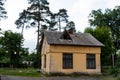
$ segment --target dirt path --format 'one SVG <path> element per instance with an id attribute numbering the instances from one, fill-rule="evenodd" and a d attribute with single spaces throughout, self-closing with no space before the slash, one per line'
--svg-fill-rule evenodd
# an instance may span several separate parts
<path id="1" fill-rule="evenodd" d="M 100 79 L 87 77 L 25 77 L 11 76 L 1 76 L 1 80 L 102 80 Z"/>

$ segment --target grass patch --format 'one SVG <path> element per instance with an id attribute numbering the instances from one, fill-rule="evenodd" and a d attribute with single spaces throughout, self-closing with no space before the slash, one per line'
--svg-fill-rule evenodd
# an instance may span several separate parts
<path id="1" fill-rule="evenodd" d="M 120 80 L 119 78 L 102 78 L 102 80 Z"/>
<path id="2" fill-rule="evenodd" d="M 43 76 L 40 72 L 39 73 L 37 69 L 31 68 L 22 69 L 16 68 L 0 68 L 0 74 L 3 75 L 19 76 L 30 77 L 42 77 Z M 93 78 L 98 78 L 102 80 L 120 80 L 120 77 L 114 77 L 108 74 L 106 75 L 88 75 L 84 74 L 80 73 L 82 74 L 74 73 L 69 76 L 71 77 L 78 77 L 76 78 L 81 77 L 86 77 L 90 78 L 88 77 Z M 55 74 L 49 74 L 51 75 L 47 74 L 45 74 L 43 75 L 47 77 L 60 76 L 64 76 L 64 74 L 62 73 L 57 73 Z"/>
<path id="3" fill-rule="evenodd" d="M 0 74 L 3 75 L 7 75 L 18 76 L 22 76 L 35 77 L 40 77 L 41 75 L 38 71 L 37 73 L 37 69 L 31 68 L 22 69 L 10 68 L 0 68 Z"/>

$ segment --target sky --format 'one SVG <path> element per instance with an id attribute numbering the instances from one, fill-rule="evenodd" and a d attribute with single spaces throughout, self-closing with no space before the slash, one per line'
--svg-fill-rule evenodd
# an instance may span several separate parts
<path id="1" fill-rule="evenodd" d="M 48 0 L 50 8 L 50 10 L 53 12 L 57 12 L 60 10 L 58 9 L 63 9 L 63 8 L 67 10 L 68 11 L 69 19 L 70 21 L 74 21 L 75 22 L 76 30 L 82 32 L 84 32 L 84 29 L 87 27 L 89 27 L 88 18 L 89 15 L 92 10 L 95 10 L 100 9 L 105 10 L 107 8 L 112 9 L 116 6 L 120 5 L 120 0 Z M 8 18 L 5 20 L 0 21 L 0 29 L 1 27 L 3 31 L 6 30 L 11 30 L 15 32 L 21 32 L 21 29 L 16 29 L 15 20 L 17 20 L 19 16 L 19 13 L 23 11 L 23 9 L 26 9 L 28 5 L 27 2 L 27 0 L 7 0 L 5 4 L 6 11 L 8 12 L 7 14 Z M 25 39 L 24 43 L 24 47 L 30 48 L 29 51 L 33 51 L 34 50 L 36 46 L 37 36 L 36 28 L 30 28 L 32 29 L 28 29 L 24 30 L 24 39 Z"/>

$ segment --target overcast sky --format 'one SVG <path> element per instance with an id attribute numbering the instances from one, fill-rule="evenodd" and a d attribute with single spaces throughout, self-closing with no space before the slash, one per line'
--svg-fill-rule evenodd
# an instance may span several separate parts
<path id="1" fill-rule="evenodd" d="M 111 8 L 111 9 L 115 7 L 116 6 L 120 5 L 120 0 L 49 0 L 47 1 L 51 4 L 49 5 L 52 12 L 58 12 L 60 8 L 61 9 L 63 8 L 67 9 L 69 17 L 69 20 L 74 21 L 76 26 L 77 31 L 83 32 L 85 28 L 89 26 L 88 19 L 89 13 L 93 10 L 101 9 L 103 10 L 107 8 Z M 27 7 L 27 0 L 6 0 L 8 1 L 4 4 L 6 4 L 5 6 L 8 13 L 8 19 L 4 20 L 3 19 L 0 23 L 0 27 L 4 30 L 13 30 L 15 32 L 19 32 L 22 30 L 20 29 L 16 29 L 16 25 L 14 23 L 17 18 L 18 20 L 19 14 L 19 13 L 23 11 L 23 9 L 26 9 Z M 33 51 L 34 48 L 35 50 L 36 44 L 37 35 L 34 28 L 30 28 L 32 29 L 28 29 L 24 31 L 24 36 L 25 40 L 24 42 L 24 46 L 30 48 L 30 51 Z"/>

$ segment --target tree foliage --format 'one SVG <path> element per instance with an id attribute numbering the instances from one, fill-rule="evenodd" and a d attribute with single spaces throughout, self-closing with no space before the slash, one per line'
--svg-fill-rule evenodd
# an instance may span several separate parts
<path id="1" fill-rule="evenodd" d="M 63 22 L 67 23 L 68 21 L 68 17 L 67 10 L 65 9 L 59 9 L 59 12 L 55 14 L 56 22 L 57 24 L 58 22 L 58 28 L 60 32 L 62 28 L 62 22 Z M 64 25 L 64 27 L 65 27 L 65 26 Z"/>
<path id="2" fill-rule="evenodd" d="M 18 29 L 22 27 L 21 35 L 22 34 L 23 34 L 24 27 L 29 28 L 29 24 L 25 24 L 28 23 L 29 23 L 28 14 L 29 13 L 25 10 L 23 10 L 23 12 L 19 14 L 19 16 L 18 20 L 15 21 L 15 25 L 16 24 Z"/>
<path id="3" fill-rule="evenodd" d="M 28 0 L 28 2 L 30 5 L 26 10 L 22 10 L 24 11 L 20 13 L 20 18 L 19 16 L 18 21 L 17 19 L 15 23 L 18 27 L 18 28 L 22 27 L 23 29 L 24 26 L 28 28 L 33 27 L 37 27 L 37 32 L 43 32 L 44 29 L 47 29 L 48 26 L 46 24 L 48 19 L 47 19 L 50 14 L 49 7 L 48 8 L 49 2 L 48 4 L 47 0 Z"/>
<path id="4" fill-rule="evenodd" d="M 22 47 L 23 45 L 23 40 L 24 42 L 23 36 L 19 33 L 15 33 L 17 32 L 13 33 L 13 32 L 9 30 L 10 31 L 7 31 L 3 32 L 1 37 L 0 38 L 0 42 L 2 46 L 1 46 L 0 50 L 0 54 L 2 54 L 1 58 L 3 61 L 4 63 L 4 60 L 8 60 L 8 61 L 11 65 L 9 66 L 13 67 L 17 67 L 17 65 L 21 63 L 21 57 L 22 59 L 21 55 L 23 55 L 25 51 L 24 49 L 26 49 Z"/>
<path id="5" fill-rule="evenodd" d="M 117 6 L 113 9 L 106 9 L 105 12 L 104 11 L 103 13 L 101 9 L 97 10 L 93 10 L 90 14 L 90 18 L 89 19 L 90 25 L 95 26 L 103 27 L 103 26 L 111 28 L 110 29 L 112 38 L 114 43 L 114 46 L 115 54 L 116 52 L 120 47 L 120 6 Z"/>
<path id="6" fill-rule="evenodd" d="M 39 67 L 37 66 L 38 64 L 38 58 L 37 60 L 38 55 L 34 52 L 32 52 L 32 53 L 28 55 L 27 60 L 32 62 L 31 66 L 35 68 Z"/>
<path id="7" fill-rule="evenodd" d="M 0 21 L 3 17 L 4 18 L 8 17 L 6 15 L 7 13 L 4 7 L 4 4 L 6 0 L 0 0 Z"/>
<path id="8" fill-rule="evenodd" d="M 7 13 L 4 7 L 4 4 L 6 0 L 0 0 L 0 22 L 2 18 L 3 19 L 6 19 L 7 18 L 6 14 L 7 16 Z M 1 31 L 1 27 L 0 29 Z"/>
<path id="9" fill-rule="evenodd" d="M 72 29 L 74 33 L 75 31 L 76 33 L 75 24 L 73 21 L 69 21 L 66 25 L 66 27 L 64 28 L 68 29 Z"/>

